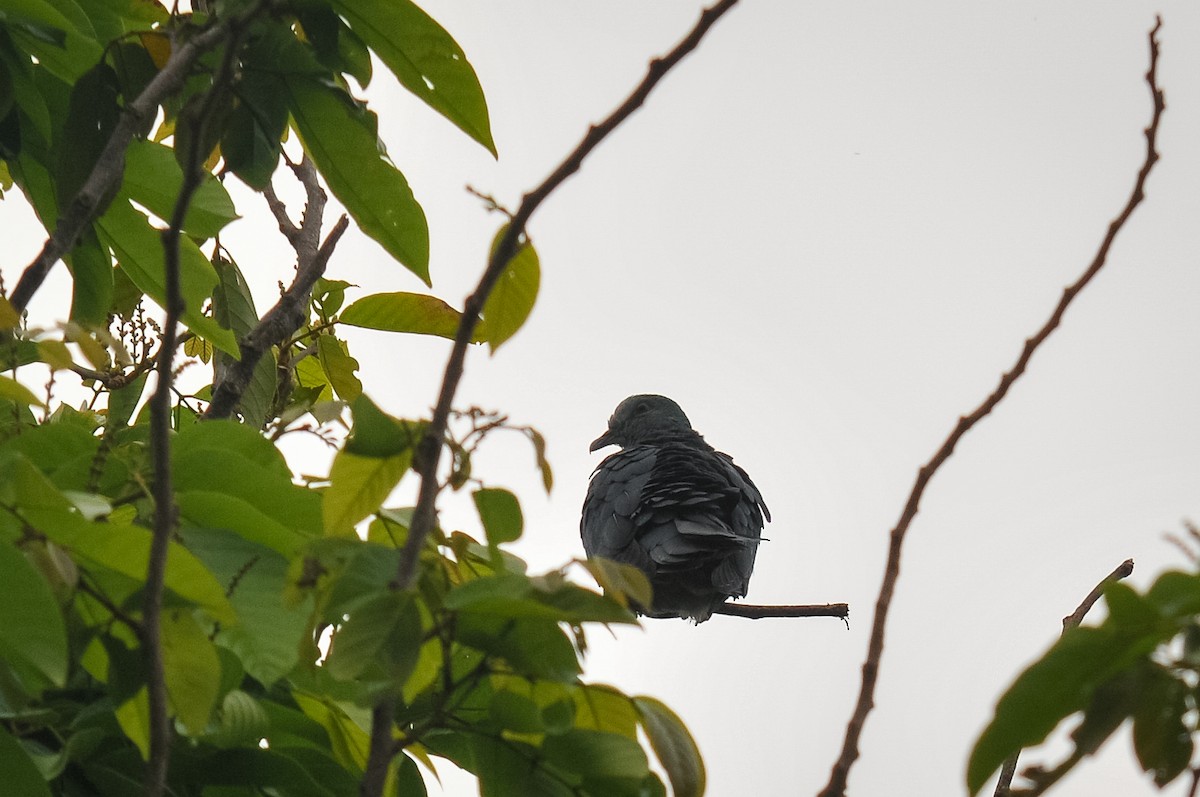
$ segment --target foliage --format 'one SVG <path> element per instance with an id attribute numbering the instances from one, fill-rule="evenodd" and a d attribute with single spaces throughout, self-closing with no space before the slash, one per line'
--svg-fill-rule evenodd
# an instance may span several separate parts
<path id="1" fill-rule="evenodd" d="M 368 761 L 373 706 L 395 706 L 387 794 L 425 794 L 424 777 L 443 758 L 477 775 L 484 795 L 665 795 L 638 737 L 643 733 L 680 796 L 704 793 L 704 770 L 694 743 L 676 714 L 652 697 L 633 697 L 581 679 L 587 623 L 633 623 L 628 601 L 648 602 L 641 573 L 610 563 L 587 563 L 606 594 L 574 584 L 562 570 L 534 576 L 504 546 L 524 530 L 518 498 L 471 471 L 472 453 L 492 431 L 514 428 L 530 439 L 547 490 L 553 481 L 540 434 L 478 409 L 462 411 L 442 442 L 453 456 L 441 489 L 471 491 L 483 535 L 437 529 L 424 541 L 416 587 L 400 590 L 395 582 L 413 508 L 387 504 L 395 487 L 410 473 L 429 422 L 391 417 L 365 396 L 341 325 L 453 338 L 461 315 L 440 297 L 404 291 L 363 296 L 346 305 L 348 282 L 322 276 L 303 294 L 305 317 L 267 346 L 231 420 L 203 420 L 206 401 L 264 320 L 221 231 L 240 216 L 225 183 L 232 178 L 265 192 L 283 160 L 305 182 L 310 162 L 359 227 L 407 270 L 430 285 L 425 214 L 377 136 L 375 113 L 352 92 L 372 80 L 372 54 L 409 90 L 494 154 L 484 94 L 466 56 L 446 31 L 408 0 L 211 0 L 189 15 L 146 0 L 21 0 L 0 10 L 0 179 L 20 190 L 49 232 L 79 203 L 90 175 L 112 167 L 121 173 L 65 256 L 74 281 L 69 317 L 48 328 L 30 327 L 15 307 L 0 299 L 4 376 L 0 378 L 0 577 L 11 595 L 0 610 L 0 769 L 22 795 L 138 794 L 151 735 L 143 596 L 155 514 L 146 387 L 162 347 L 146 302 L 165 303 L 169 283 L 161 227 L 171 219 L 194 166 L 201 180 L 179 223 L 185 355 L 212 365 L 213 383 L 178 395 L 172 410 L 171 464 L 179 524 L 169 544 L 161 635 L 165 678 L 173 724 L 168 787 L 177 795 L 339 795 L 356 793 Z M 536 299 L 541 267 L 532 245 L 524 241 L 484 308 L 476 340 L 497 349 L 521 327 Z M 298 429 L 341 443 L 327 478 L 298 481 L 275 444 Z M 53 381 L 75 373 L 91 395 L 79 406 L 40 397 L 25 384 L 48 373 Z M 136 100 L 179 68 L 180 78 L 149 117 L 136 115 Z M 139 126 L 116 160 L 101 155 L 124 118 Z M 189 63 L 186 47 L 218 29 L 228 31 Z M 287 158 L 293 135 L 304 149 L 305 164 Z"/>
<path id="2" fill-rule="evenodd" d="M 1030 793 L 1041 794 L 1086 756 L 1094 753 L 1128 718 L 1132 723 L 1134 753 L 1139 763 L 1160 788 L 1174 781 L 1189 766 L 1195 747 L 1197 728 L 1197 686 L 1200 682 L 1200 575 L 1174 571 L 1163 573 L 1143 595 L 1119 581 L 1104 588 L 1109 615 L 1100 625 L 1069 628 L 1055 644 L 1016 679 L 997 703 L 995 716 L 977 741 L 968 763 L 967 780 L 970 793 L 975 795 L 1006 758 L 1026 747 L 1042 743 L 1057 726 L 1073 716 L 1081 719 L 1069 735 L 1075 749 L 1058 766 L 1029 768 L 1023 775 L 1035 785 Z"/>

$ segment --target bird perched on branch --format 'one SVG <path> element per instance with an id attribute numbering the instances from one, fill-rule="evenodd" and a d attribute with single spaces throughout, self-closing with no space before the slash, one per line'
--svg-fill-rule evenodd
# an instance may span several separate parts
<path id="1" fill-rule="evenodd" d="M 612 444 L 623 449 L 605 458 L 592 474 L 581 520 L 581 535 L 586 553 L 636 566 L 648 576 L 653 590 L 653 606 L 638 608 L 639 613 L 654 617 L 680 617 L 703 623 L 723 602 L 746 594 L 765 520 L 771 517 L 761 495 L 747 474 L 730 457 L 707 444 L 675 402 L 661 395 L 633 395 L 619 404 L 609 421 L 607 431 L 591 444 L 592 452 Z"/>

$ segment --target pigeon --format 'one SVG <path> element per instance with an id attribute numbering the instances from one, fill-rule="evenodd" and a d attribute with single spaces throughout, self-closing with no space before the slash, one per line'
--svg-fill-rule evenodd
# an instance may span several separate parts
<path id="1" fill-rule="evenodd" d="M 613 444 L 622 448 L 604 459 L 592 474 L 582 511 L 581 536 L 588 557 L 601 557 L 637 567 L 648 577 L 653 591 L 653 605 L 634 607 L 640 614 L 656 618 L 685 618 L 701 624 L 723 603 L 746 595 L 764 523 L 771 516 L 757 487 L 730 456 L 714 449 L 695 431 L 679 405 L 663 395 L 641 394 L 622 400 L 609 420 L 607 431 L 590 444 L 592 452 Z"/>

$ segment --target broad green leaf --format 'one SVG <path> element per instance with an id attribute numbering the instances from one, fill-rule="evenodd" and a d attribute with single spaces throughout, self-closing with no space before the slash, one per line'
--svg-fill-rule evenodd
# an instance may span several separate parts
<path id="1" fill-rule="evenodd" d="M 648 578 L 639 568 L 600 557 L 594 557 L 583 562 L 584 567 L 591 573 L 607 596 L 627 607 L 631 601 L 643 607 L 652 605 L 652 589 Z"/>
<path id="2" fill-rule="evenodd" d="M 326 536 L 352 536 L 354 525 L 379 509 L 411 465 L 412 451 L 406 450 L 399 454 L 383 458 L 358 456 L 341 450 L 335 457 L 330 472 L 330 485 L 323 495 L 323 513 Z"/>
<path id="3" fill-rule="evenodd" d="M 114 281 L 112 261 L 107 249 L 101 246 L 93 226 L 89 224 L 85 228 L 70 255 L 65 258 L 73 278 L 70 320 L 93 326 L 106 327 L 108 315 L 112 307 L 114 294 Z"/>
<path id="4" fill-rule="evenodd" d="M 147 140 L 135 140 L 126 151 L 126 164 L 122 192 L 163 220 L 171 219 L 183 179 L 183 174 L 175 159 L 172 148 Z M 213 237 L 238 216 L 232 200 L 221 182 L 207 174 L 194 194 L 183 224 L 183 230 L 193 237 L 204 239 Z"/>
<path id="5" fill-rule="evenodd" d="M 384 458 L 401 454 L 416 447 L 424 431 L 424 424 L 395 418 L 385 413 L 367 396 L 361 395 L 352 403 L 353 426 L 345 448 L 347 452 L 358 456 Z"/>
<path id="6" fill-rule="evenodd" d="M 362 229 L 394 257 L 428 285 L 429 241 L 427 222 L 404 177 L 380 152 L 373 122 L 366 111 L 353 106 L 351 98 L 343 92 L 311 78 L 289 75 L 286 81 L 292 115 L 305 148 L 335 195 Z"/>
<path id="7" fill-rule="evenodd" d="M 580 729 L 565 734 L 547 737 L 543 745 L 542 751 L 547 761 L 570 772 L 574 772 L 586 777 L 593 776 L 623 778 L 642 778 L 649 772 L 647 756 L 637 741 L 621 735 Z"/>
<path id="8" fill-rule="evenodd" d="M 244 788 L 250 790 L 240 794 L 285 794 L 289 797 L 340 797 L 313 776 L 301 762 L 272 749 L 241 748 L 220 751 L 206 760 L 204 766 L 205 793 L 225 795 L 231 792 L 217 792 L 214 787 L 222 786 Z"/>
<path id="9" fill-rule="evenodd" d="M 705 793 L 706 781 L 705 768 L 698 746 L 682 721 L 673 711 L 660 701 L 648 696 L 633 697 L 633 702 L 641 718 L 641 722 L 652 747 L 670 780 L 674 797 L 700 797 Z"/>
<path id="10" fill-rule="evenodd" d="M 164 673 L 171 706 L 191 735 L 199 735 L 204 731 L 217 698 L 220 679 L 220 662 L 215 649 L 204 631 L 187 610 L 174 609 L 163 612 L 161 625 Z"/>
<path id="11" fill-rule="evenodd" d="M 182 519 L 199 526 L 232 531 L 249 541 L 289 556 L 294 554 L 310 539 L 309 535 L 283 525 L 258 509 L 253 501 L 233 496 L 227 493 L 208 490 L 180 490 L 176 495 Z"/>
<path id="12" fill-rule="evenodd" d="M 29 406 L 44 406 L 42 401 L 30 390 L 16 380 L 6 376 L 0 376 L 0 398 L 8 399 L 17 403 Z"/>
<path id="13" fill-rule="evenodd" d="M 143 687 L 130 699 L 118 706 L 115 712 L 116 718 L 123 732 L 137 747 L 143 759 L 149 759 L 149 701 L 147 688 Z"/>
<path id="14" fill-rule="evenodd" d="M 1023 672 L 999 700 L 994 717 L 976 743 L 968 762 L 967 783 L 970 795 L 976 794 L 1007 757 L 1021 749 L 1041 742 L 1065 718 L 1086 708 L 1095 689 L 1120 669 L 1155 648 L 1159 637 L 1119 635 L 1107 625 L 1099 628 L 1083 627 L 1068 630 L 1046 654 Z"/>
<path id="15" fill-rule="evenodd" d="M 1173 571 L 1160 575 L 1147 592 L 1145 598 L 1165 616 L 1177 619 L 1183 619 L 1200 612 L 1200 575 Z"/>
<path id="16" fill-rule="evenodd" d="M 320 495 L 314 491 L 294 485 L 289 478 L 271 467 L 262 465 L 239 452 L 193 441 L 190 445 L 177 447 L 173 454 L 177 490 L 181 493 L 220 494 L 235 499 L 235 503 L 254 506 L 254 516 L 266 516 L 272 524 L 271 538 L 287 542 L 288 549 L 280 551 L 288 555 L 292 545 L 301 544 L 321 531 Z M 204 517 L 188 515 L 199 525 L 211 527 L 221 525 Z M 287 531 L 282 537 L 275 532 L 279 527 Z M 241 529 L 245 524 L 239 524 L 231 529 Z M 274 547 L 264 539 L 259 541 Z"/>
<path id="17" fill-rule="evenodd" d="M 1175 779 L 1188 767 L 1193 751 L 1193 740 L 1183 718 L 1189 713 L 1188 698 L 1192 687 L 1177 678 L 1164 668 L 1154 666 L 1150 671 L 1134 713 L 1133 734 L 1134 749 L 1138 760 L 1144 770 L 1152 775 L 1157 786 L 1161 788 Z"/>
<path id="18" fill-rule="evenodd" d="M 334 7 L 349 23 L 351 28 L 379 57 L 406 88 L 496 155 L 485 99 L 477 77 L 461 48 L 443 28 L 410 0 L 334 0 Z"/>
<path id="19" fill-rule="evenodd" d="M 329 382 L 341 400 L 352 402 L 362 394 L 362 384 L 355 373 L 359 367 L 359 362 L 348 353 L 345 343 L 329 335 L 320 335 L 317 339 L 318 358 Z"/>
<path id="20" fill-rule="evenodd" d="M 268 185 L 280 159 L 281 139 L 287 126 L 288 114 L 287 97 L 281 80 L 275 75 L 248 69 L 234 87 L 235 105 L 226 125 L 221 143 L 222 153 L 227 167 L 254 189 L 262 191 Z"/>
<path id="21" fill-rule="evenodd" d="M 405 292 L 395 292 L 368 295 L 352 303 L 338 318 L 341 323 L 364 328 L 395 332 L 434 335 L 454 340 L 462 315 L 442 300 L 432 296 Z"/>
<path id="22" fill-rule="evenodd" d="M 98 62 L 102 53 L 100 44 L 78 28 L 61 11 L 45 0 L 4 0 L 0 21 L 6 21 L 9 32 L 19 48 L 36 56 L 40 65 L 69 85 L 75 83 L 87 70 Z"/>
<path id="23" fill-rule="evenodd" d="M 423 633 L 420 615 L 410 595 L 389 590 L 362 603 L 350 613 L 349 619 L 339 628 L 332 642 L 330 653 L 325 665 L 333 676 L 341 680 L 388 680 L 398 690 L 406 681 L 416 665 Z"/>
<path id="24" fill-rule="evenodd" d="M 120 115 L 118 99 L 120 87 L 116 73 L 106 63 L 98 63 L 89 69 L 73 83 L 67 114 L 60 132 L 62 138 L 58 145 L 59 160 L 54 172 L 57 206 L 63 210 L 70 204 L 93 170 L 116 125 Z M 98 204 L 103 208 L 113 199 L 110 191 Z"/>
<path id="25" fill-rule="evenodd" d="M 35 668 L 47 681 L 61 687 L 65 684 L 68 668 L 68 654 L 66 628 L 57 602 L 49 585 L 38 573 L 19 549 L 7 543 L 0 543 L 0 584 L 4 584 L 9 598 L 0 602 L 0 647 L 8 657 L 18 658 Z"/>
<path id="26" fill-rule="evenodd" d="M 122 269 L 137 287 L 161 305 L 165 302 L 165 269 L 161 232 L 150 225 L 145 215 L 135 210 L 126 200 L 120 199 L 112 204 L 104 215 L 96 223 L 102 240 L 113 249 Z M 217 276 L 211 264 L 191 239 L 185 236 L 180 238 L 180 271 L 181 287 L 186 305 L 182 320 L 191 330 L 227 353 L 238 356 L 238 347 L 233 333 L 221 327 L 214 319 L 203 315 L 203 308 L 217 282 Z"/>
<path id="27" fill-rule="evenodd" d="M 631 699 L 613 687 L 601 684 L 581 684 L 573 690 L 576 710 L 576 725 L 582 728 L 614 733 L 633 739 L 637 739 L 637 729 L 640 717 Z"/>
<path id="28" fill-rule="evenodd" d="M 369 735 L 351 719 L 344 709 L 329 699 L 299 691 L 293 691 L 291 695 L 302 712 L 324 728 L 328 735 L 336 758 L 346 767 L 361 771 L 365 766 L 369 752 Z"/>
<path id="29" fill-rule="evenodd" d="M 75 514 L 56 509 L 31 509 L 24 510 L 24 515 L 32 527 L 71 551 L 86 563 L 101 566 L 139 581 L 144 581 L 152 537 L 150 531 L 139 526 L 88 521 Z M 225 589 L 194 555 L 173 541 L 168 548 L 166 586 L 179 597 L 202 606 L 216 619 L 229 624 L 236 622 L 236 616 L 225 595 Z"/>
<path id="30" fill-rule="evenodd" d="M 50 797 L 51 792 L 45 780 L 30 756 L 18 741 L 0 726 L 0 772 L 4 772 L 4 788 L 8 793 L 25 797 Z"/>
<path id="31" fill-rule="evenodd" d="M 182 456 L 188 452 L 202 449 L 227 451 L 236 453 L 285 480 L 291 480 L 291 472 L 281 452 L 257 430 L 231 420 L 215 420 L 182 427 L 173 441 L 173 456 Z"/>
<path id="32" fill-rule="evenodd" d="M 456 626 L 460 640 L 471 647 L 504 658 L 515 671 L 528 677 L 564 681 L 574 680 L 581 671 L 574 647 L 555 619 L 517 618 L 471 612 L 460 612 Z"/>
<path id="33" fill-rule="evenodd" d="M 237 654 L 248 673 L 262 684 L 270 686 L 291 671 L 299 661 L 301 645 L 308 626 L 308 617 L 312 609 L 311 599 L 295 605 L 285 605 L 284 593 L 287 583 L 288 560 L 276 552 L 230 533 L 217 530 L 184 528 L 181 533 L 188 547 L 226 586 L 230 601 L 238 617 L 238 625 L 221 629 L 217 642 Z"/>
<path id="34" fill-rule="evenodd" d="M 540 264 L 538 256 L 531 243 L 526 242 L 521 244 L 494 286 L 484 305 L 482 316 L 476 335 L 478 339 L 487 341 L 493 353 L 519 330 L 531 313 L 537 297 L 540 281 Z M 500 229 L 493 241 L 492 246 L 494 250 L 507 230 L 507 226 Z"/>
<path id="35" fill-rule="evenodd" d="M 483 488 L 475 491 L 472 496 L 490 545 L 496 545 L 517 540 L 521 535 L 523 528 L 523 515 L 518 501 L 515 495 L 507 490 L 495 488 Z"/>

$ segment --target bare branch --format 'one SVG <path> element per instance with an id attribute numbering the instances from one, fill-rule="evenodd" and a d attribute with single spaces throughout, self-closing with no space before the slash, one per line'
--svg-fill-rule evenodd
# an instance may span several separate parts
<path id="1" fill-rule="evenodd" d="M 557 187 L 578 170 L 589 153 L 643 104 L 658 82 L 689 53 L 696 48 L 706 33 L 720 17 L 736 4 L 738 0 L 723 0 L 702 13 L 695 27 L 667 56 L 650 61 L 646 76 L 626 100 L 603 121 L 591 127 L 578 146 L 536 189 L 525 195 L 490 258 L 486 269 L 475 291 L 467 298 L 431 422 L 420 444 L 415 463 L 422 481 L 409 535 L 403 550 L 396 581 L 398 588 L 409 588 L 415 576 L 416 564 L 425 538 L 434 525 L 435 502 L 438 485 L 436 475 L 444 435 L 454 395 L 463 372 L 463 362 L 488 295 L 517 251 L 528 221 L 539 206 Z"/>
<path id="2" fill-rule="evenodd" d="M 415 581 L 419 556 L 425 540 L 435 524 L 435 503 L 439 488 L 437 470 L 453 399 L 463 374 L 465 356 L 487 297 L 518 250 L 529 219 L 544 200 L 571 175 L 578 171 L 587 155 L 645 102 L 650 93 L 663 77 L 690 52 L 694 50 L 714 23 L 736 4 L 738 0 L 722 0 L 703 12 L 693 30 L 665 57 L 651 61 L 645 77 L 624 102 L 599 124 L 591 127 L 575 150 L 533 191 L 526 194 L 491 256 L 476 289 L 466 300 L 431 421 L 418 447 L 414 461 L 420 477 L 419 496 L 400 560 L 394 585 L 397 589 L 408 589 Z M 369 757 L 360 792 L 365 797 L 380 797 L 391 748 L 392 709 L 386 699 L 374 712 Z"/>
<path id="3" fill-rule="evenodd" d="M 230 37 L 234 30 L 244 25 L 265 7 L 266 1 L 252 5 L 244 14 L 230 16 L 173 49 L 167 62 L 136 99 L 125 105 L 119 120 L 90 174 L 58 220 L 56 227 L 38 255 L 23 272 L 10 297 L 11 304 L 19 312 L 24 310 L 55 264 L 72 249 L 84 228 L 99 213 L 102 198 L 119 185 L 123 177 L 126 150 L 137 131 L 154 118 L 158 106 L 168 97 L 181 89 L 197 59 Z"/>
<path id="4" fill-rule="evenodd" d="M 266 352 L 290 338 L 308 319 L 308 304 L 314 284 L 324 273 L 333 251 L 349 224 L 347 217 L 343 215 L 321 243 L 320 232 L 327 198 L 320 186 L 315 169 L 310 161 L 306 158 L 293 169 L 306 190 L 307 201 L 301 224 L 297 227 L 288 219 L 285 209 L 271 191 L 268 195 L 268 201 L 283 233 L 297 253 L 297 271 L 292 283 L 273 306 L 239 343 L 241 358 L 227 369 L 214 388 L 212 400 L 205 414 L 206 419 L 227 418 L 235 412 L 259 362 Z"/>
<path id="5" fill-rule="evenodd" d="M 845 794 L 849 770 L 859 755 L 858 742 L 867 717 L 874 705 L 874 694 L 884 643 L 884 633 L 888 612 L 899 575 L 901 550 L 905 535 L 918 510 L 921 498 L 931 478 L 950 456 L 962 436 L 990 413 L 1024 372 L 1034 352 L 1060 324 L 1066 310 L 1077 295 L 1104 266 L 1113 241 L 1144 197 L 1145 181 L 1157 161 L 1156 140 L 1161 116 L 1165 108 L 1163 93 L 1157 86 L 1156 70 L 1159 50 L 1156 36 L 1161 26 L 1159 19 L 1150 34 L 1150 66 L 1146 76 L 1153 102 L 1152 120 L 1145 130 L 1146 154 L 1131 193 L 1123 208 L 1111 222 L 1092 261 L 1081 276 L 1064 290 L 1060 300 L 1047 321 L 1025 344 L 1013 368 L 1003 374 L 998 385 L 976 409 L 961 418 L 929 461 L 921 467 L 897 525 L 891 532 L 887 564 L 877 601 L 867 656 L 862 667 L 861 689 L 854 711 L 847 725 L 842 750 L 832 769 L 829 781 L 820 793 L 821 797 L 840 797 Z"/>
<path id="6" fill-rule="evenodd" d="M 1073 613 L 1063 618 L 1062 622 L 1063 626 L 1062 635 L 1070 629 L 1079 626 L 1086 615 L 1103 594 L 1104 590 L 1110 585 L 1131 575 L 1134 568 L 1134 561 L 1128 558 L 1097 584 L 1076 609 Z M 1009 797 L 1011 790 L 1011 784 L 1017 768 L 1020 750 L 1004 762 L 994 792 L 994 797 Z"/>
<path id="7" fill-rule="evenodd" d="M 734 603 L 725 603 L 713 610 L 713 614 L 741 617 L 751 619 L 777 618 L 820 617 L 833 617 L 848 621 L 849 609 L 847 603 L 838 603 L 815 605 L 758 605 Z"/>

